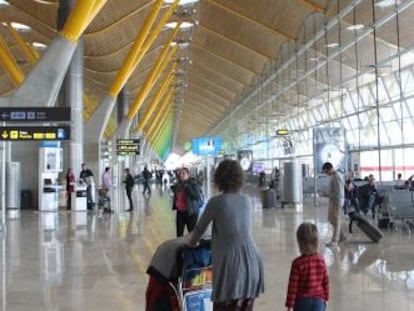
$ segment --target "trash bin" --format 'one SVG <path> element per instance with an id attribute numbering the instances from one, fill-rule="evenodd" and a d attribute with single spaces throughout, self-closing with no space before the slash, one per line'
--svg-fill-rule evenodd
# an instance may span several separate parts
<path id="1" fill-rule="evenodd" d="M 259 187 L 264 187 L 266 182 L 266 176 L 264 172 L 261 172 L 259 175 Z"/>
<path id="2" fill-rule="evenodd" d="M 262 191 L 262 207 L 265 208 L 269 208 L 276 207 L 276 193 L 274 189 L 266 189 Z"/>
<path id="3" fill-rule="evenodd" d="M 33 200 L 32 191 L 27 189 L 23 189 L 22 191 L 21 189 L 21 209 L 33 209 Z"/>

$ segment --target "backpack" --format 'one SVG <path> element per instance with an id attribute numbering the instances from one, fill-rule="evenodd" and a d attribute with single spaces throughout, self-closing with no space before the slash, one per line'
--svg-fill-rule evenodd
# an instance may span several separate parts
<path id="1" fill-rule="evenodd" d="M 204 204 L 204 195 L 201 186 L 198 181 L 194 178 L 191 178 L 188 182 L 188 188 L 186 187 L 188 189 L 186 192 L 189 196 L 193 202 L 195 207 L 198 209 L 202 208 Z"/>
<path id="2" fill-rule="evenodd" d="M 197 207 L 200 209 L 203 207 L 204 203 L 204 195 L 203 193 L 200 185 L 199 185 L 195 188 L 197 188 L 197 197 L 195 199 Z"/>

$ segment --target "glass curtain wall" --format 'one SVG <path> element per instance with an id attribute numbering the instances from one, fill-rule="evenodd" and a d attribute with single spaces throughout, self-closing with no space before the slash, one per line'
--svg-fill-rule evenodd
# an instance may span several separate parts
<path id="1" fill-rule="evenodd" d="M 345 127 L 348 146 L 349 164 L 348 169 L 363 177 L 372 173 L 380 180 L 393 180 L 399 172 L 407 179 L 414 171 L 414 117 L 414 36 L 412 32 L 414 24 L 414 0 L 358 0 L 354 1 L 334 0 L 329 3 L 325 14 L 314 13 L 304 22 L 295 42 L 285 42 L 280 49 L 276 63 L 267 65 L 265 75 L 256 78 L 256 82 L 239 97 L 237 107 L 210 134 L 222 136 L 228 143 L 230 153 L 242 149 L 254 149 L 254 158 L 264 162 L 269 169 L 279 160 L 294 155 L 313 167 L 313 127 Z M 276 129 L 289 129 L 289 137 L 275 136 Z M 286 147 L 289 143 L 293 146 L 289 151 Z"/>

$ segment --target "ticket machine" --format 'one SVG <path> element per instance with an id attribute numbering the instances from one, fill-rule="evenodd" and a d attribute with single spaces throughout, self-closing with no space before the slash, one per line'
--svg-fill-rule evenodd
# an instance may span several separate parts
<path id="1" fill-rule="evenodd" d="M 63 169 L 63 162 L 62 150 L 58 142 L 53 145 L 51 145 L 49 141 L 47 147 L 43 147 L 39 148 L 39 211 L 57 211 L 59 202 L 59 193 L 61 186 L 58 185 L 58 175 Z"/>

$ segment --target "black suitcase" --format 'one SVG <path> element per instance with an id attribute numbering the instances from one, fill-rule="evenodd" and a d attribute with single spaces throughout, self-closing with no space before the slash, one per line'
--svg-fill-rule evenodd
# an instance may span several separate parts
<path id="1" fill-rule="evenodd" d="M 371 223 L 363 216 L 357 212 L 355 211 L 351 211 L 348 215 L 350 218 L 349 228 L 349 232 L 352 233 L 352 225 L 354 221 L 355 221 L 357 225 L 372 241 L 377 243 L 380 240 L 384 237 L 383 233 L 380 231 L 378 227 Z"/>
<path id="2" fill-rule="evenodd" d="M 267 190 L 263 190 L 262 197 L 263 195 L 262 200 L 263 208 L 269 208 L 276 207 L 276 194 L 274 189 L 265 189 Z"/>

